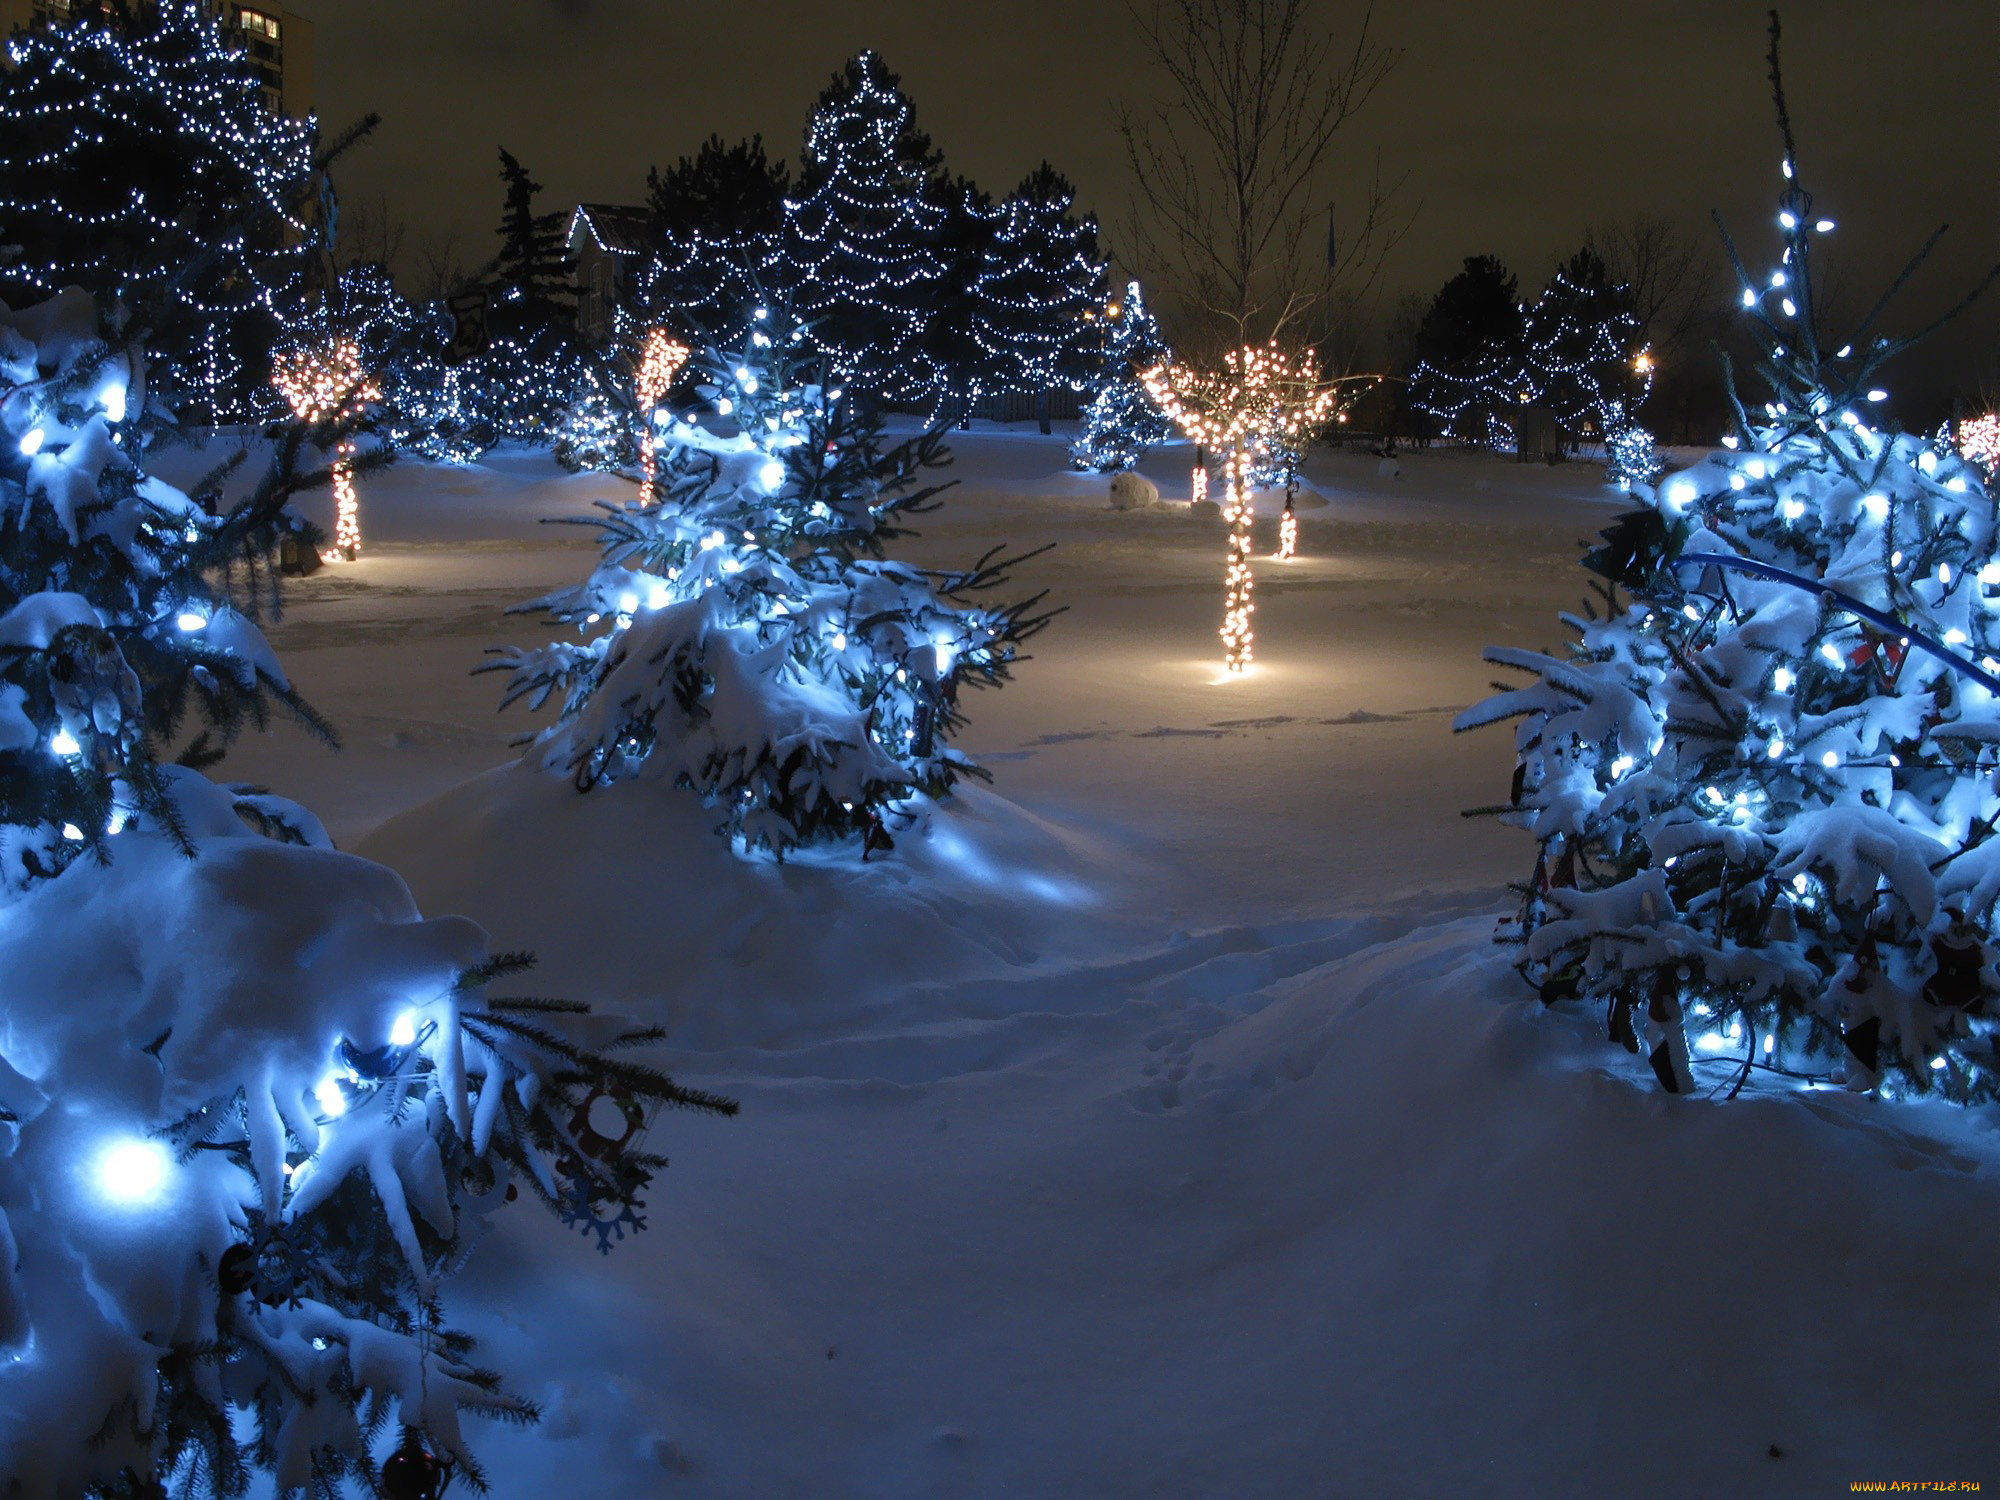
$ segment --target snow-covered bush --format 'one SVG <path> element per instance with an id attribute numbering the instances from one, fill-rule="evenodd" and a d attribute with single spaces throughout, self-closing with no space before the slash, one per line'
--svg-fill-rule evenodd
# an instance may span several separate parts
<path id="1" fill-rule="evenodd" d="M 799 844 L 864 836 L 870 847 L 886 847 L 896 804 L 915 794 L 943 795 L 960 775 L 984 773 L 945 742 L 961 722 L 959 688 L 1003 682 L 1022 642 L 1046 621 L 1033 600 L 991 608 L 970 599 L 1003 581 L 1009 562 L 991 553 L 966 571 L 938 574 L 883 559 L 882 548 L 945 487 L 920 481 L 945 456 L 935 433 L 886 449 L 868 408 L 819 382 L 817 358 L 798 353 L 805 334 L 774 302 L 739 352 L 697 352 L 685 375 L 710 408 L 698 421 L 691 411 L 662 432 L 659 501 L 606 504 L 588 523 L 602 531 L 603 562 L 585 583 L 528 603 L 583 639 L 502 651 L 484 669 L 509 673 L 503 704 L 561 699 L 561 712 L 530 753 L 582 789 L 639 777 L 691 788 L 719 810 L 722 832 L 779 853 Z"/>
<path id="2" fill-rule="evenodd" d="M 178 828 L 172 837 L 141 818 L 119 835 L 109 863 L 82 862 L 0 905 L 0 971 L 8 975 L 0 1097 L 0 1445 L 12 1495 L 71 1495 L 124 1474 L 185 1481 L 193 1493 L 240 1494 L 251 1469 L 268 1471 L 284 1491 L 330 1476 L 371 1472 L 370 1441 L 387 1420 L 421 1428 L 439 1456 L 476 1473 L 457 1415 L 463 1408 L 526 1420 L 533 1409 L 473 1361 L 471 1340 L 439 1323 L 437 1293 L 481 1223 L 518 1185 L 575 1218 L 621 1234 L 656 1157 L 588 1128 L 594 1093 L 647 1116 L 661 1103 L 719 1104 L 608 1055 L 651 1034 L 549 1002 L 488 999 L 483 985 L 507 966 L 464 919 L 422 920 L 393 872 L 328 848 L 277 844 L 247 828 L 230 793 L 189 770 L 161 771 Z"/>
<path id="3" fill-rule="evenodd" d="M 315 481 L 295 462 L 306 443 L 338 440 L 333 423 L 293 428 L 252 496 L 222 512 L 146 475 L 138 461 L 169 424 L 146 400 L 143 354 L 103 323 L 87 295 L 69 293 L 0 320 L 0 1301 L 0 1493 L 13 1497 L 242 1494 L 258 1470 L 288 1493 L 354 1475 L 374 1485 L 376 1434 L 391 1420 L 413 1431 L 412 1454 L 478 1473 L 457 1425 L 462 1408 L 527 1419 L 533 1409 L 472 1362 L 470 1339 L 440 1323 L 437 1294 L 483 1216 L 523 1186 L 607 1244 L 638 1220 L 639 1195 L 659 1159 L 643 1151 L 642 1126 L 657 1106 L 732 1107 L 612 1055 L 654 1034 L 559 1002 L 491 998 L 485 985 L 524 961 L 489 954 L 484 934 L 464 920 L 423 921 L 391 871 L 333 851 L 310 813 L 252 789 L 217 786 L 189 766 L 159 764 L 192 708 L 222 740 L 283 702 L 311 720 L 231 586 L 255 580 L 295 490 Z M 592 1126 L 592 1105 L 606 1102 L 623 1124 L 612 1136 Z M 206 735 L 190 746 L 196 761 L 218 753 Z"/>
<path id="4" fill-rule="evenodd" d="M 1114 473 L 1109 485 L 1109 504 L 1113 510 L 1130 510 L 1148 508 L 1159 504 L 1159 492 L 1157 486 L 1143 476 L 1128 470 Z"/>
<path id="5" fill-rule="evenodd" d="M 1460 729 L 1518 716 L 1519 769 L 1506 819 L 1533 832 L 1541 847 L 1519 920 L 1523 971 L 1549 1003 L 1577 999 L 1602 1007 L 1612 1039 L 1646 1051 L 1666 1088 L 1688 1090 L 1693 1057 L 1728 1061 L 1742 1080 L 1754 1066 L 1972 1102 L 2000 1094 L 1999 983 L 1990 931 L 2000 887 L 2000 547 L 1995 501 L 1970 461 L 1871 424 L 1878 370 L 1904 343 L 1879 337 L 1826 351 L 1816 335 L 1811 256 L 1830 229 L 1799 184 L 1787 125 L 1781 267 L 1758 277 L 1738 266 L 1743 299 L 1766 343 L 1770 398 L 1755 421 L 1743 413 L 1734 448 L 1641 493 L 1650 506 L 1619 521 L 1590 559 L 1604 609 L 1566 620 L 1578 637 L 1566 658 L 1496 647 L 1486 657 L 1535 679 L 1463 714 Z"/>

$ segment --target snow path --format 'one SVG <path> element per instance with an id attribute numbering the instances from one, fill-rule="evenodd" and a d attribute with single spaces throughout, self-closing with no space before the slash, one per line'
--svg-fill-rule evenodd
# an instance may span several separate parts
<path id="1" fill-rule="evenodd" d="M 1504 730 L 1454 738 L 1448 716 L 1483 692 L 1482 644 L 1549 645 L 1583 589 L 1574 544 L 1616 514 L 1591 472 L 1416 454 L 1392 480 L 1359 455 L 1317 459 L 1296 563 L 1258 562 L 1258 668 L 1244 681 L 1216 680 L 1222 533 L 1171 513 L 1109 514 L 1101 482 L 1066 475 L 1060 443 L 983 430 L 958 441 L 960 486 L 904 554 L 941 563 L 1057 540 L 1023 577 L 1068 607 L 1005 692 L 974 697 L 966 745 L 998 778 L 886 864 L 854 872 L 717 862 L 694 809 L 589 798 L 509 772 L 492 680 L 464 677 L 483 646 L 537 632 L 503 607 L 584 572 L 588 534 L 536 524 L 619 488 L 511 456 L 467 472 L 413 466 L 378 478 L 361 499 L 369 554 L 301 584 L 274 639 L 300 687 L 347 735 L 337 758 L 282 732 L 242 748 L 227 769 L 305 800 L 343 841 L 402 870 L 427 912 L 463 911 L 544 960 L 536 987 L 654 1014 L 672 1027 L 680 1076 L 743 1098 L 735 1123 L 664 1119 L 655 1137 L 675 1163 L 653 1186 L 646 1233 L 603 1258 L 543 1215 L 514 1213 L 446 1294 L 514 1384 L 548 1403 L 540 1429 L 478 1434 L 500 1496 L 1827 1495 L 1857 1478 L 2000 1478 L 1996 1145 L 1985 1120 L 1815 1095 L 1696 1106 L 1663 1098 L 1580 1018 L 1545 1016 L 1487 940 L 1504 881 L 1524 872 L 1527 840 L 1458 812 L 1504 795 L 1512 748 Z M 1147 465 L 1167 496 L 1185 494 L 1185 449 Z"/>

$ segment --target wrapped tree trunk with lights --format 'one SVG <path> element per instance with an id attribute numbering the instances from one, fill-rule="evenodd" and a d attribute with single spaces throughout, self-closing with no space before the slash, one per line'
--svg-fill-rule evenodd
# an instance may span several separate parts
<path id="1" fill-rule="evenodd" d="M 655 425 L 660 406 L 678 373 L 685 364 L 691 352 L 687 346 L 674 339 L 663 329 L 654 328 L 647 331 L 641 342 L 634 379 L 634 393 L 637 419 L 641 429 L 639 444 L 641 459 L 641 504 L 648 507 L 654 500 L 657 471 Z"/>
<path id="2" fill-rule="evenodd" d="M 74 291 L 0 319 L 0 755 L 0 1323 L 0 1445 L 9 1495 L 52 1496 L 336 1492 L 482 1476 L 459 1425 L 464 1410 L 527 1422 L 535 1409 L 475 1361 L 473 1340 L 441 1319 L 440 1286 L 485 1218 L 525 1191 L 605 1246 L 644 1225 L 642 1193 L 662 1163 L 643 1133 L 658 1108 L 733 1109 L 619 1053 L 655 1034 L 569 1004 L 488 993 L 526 961 L 490 952 L 484 933 L 463 919 L 423 920 L 393 872 L 335 850 L 309 812 L 253 788 L 218 785 L 196 771 L 234 733 L 282 705 L 319 730 L 248 611 L 293 494 L 327 478 L 297 465 L 308 445 L 337 450 L 353 419 L 338 400 L 278 437 L 272 468 L 239 503 L 224 505 L 218 478 L 189 496 L 146 474 L 143 462 L 174 420 L 148 392 L 144 354 L 86 295 Z M 377 1472 L 378 1431 L 392 1418 L 406 1428 L 397 1459 Z M 204 728 L 173 766 L 160 759 L 194 719 Z"/>
<path id="3" fill-rule="evenodd" d="M 1621 519 L 1589 559 L 1602 608 L 1568 620 L 1579 638 L 1566 658 L 1493 647 L 1486 658 L 1532 679 L 1461 716 L 1459 729 L 1518 718 L 1515 792 L 1499 815 L 1532 831 L 1541 846 L 1514 931 L 1523 971 L 1548 1003 L 1580 1001 L 1601 1009 L 1613 1041 L 1646 1053 L 1665 1088 L 1738 1087 L 1758 1069 L 1880 1091 L 1983 1101 L 2000 1094 L 2000 977 L 1990 936 L 2000 881 L 1995 745 L 2000 739 L 2000 534 L 1982 474 L 1950 448 L 1877 426 L 1878 371 L 1911 341 L 1874 334 L 1875 314 L 1844 344 L 1823 338 L 1813 276 L 1819 244 L 1833 229 L 1802 184 L 1778 71 L 1775 16 L 1770 60 L 1783 146 L 1779 262 L 1758 275 L 1736 262 L 1743 306 L 1762 341 L 1768 397 L 1754 412 L 1740 405 L 1732 450 L 1639 491 L 1648 507 Z"/>
<path id="4" fill-rule="evenodd" d="M 1221 511 L 1230 528 L 1226 565 L 1224 617 L 1221 629 L 1226 670 L 1233 673 L 1245 671 L 1253 659 L 1254 575 L 1251 568 L 1253 471 L 1260 455 L 1302 447 L 1333 412 L 1338 391 L 1322 379 L 1312 352 L 1293 357 L 1274 345 L 1230 352 L 1220 372 L 1204 372 L 1179 363 L 1156 366 L 1142 375 L 1146 390 L 1164 414 L 1198 445 L 1224 453 L 1225 496 Z M 1205 481 L 1206 470 L 1197 468 L 1198 481 Z"/>
<path id="5" fill-rule="evenodd" d="M 355 485 L 356 445 L 354 427 L 382 394 L 362 365 L 359 347 L 352 339 L 340 338 L 318 347 L 302 346 L 280 353 L 275 362 L 274 381 L 299 421 L 312 429 L 334 429 L 331 481 L 335 503 L 335 529 L 332 549 L 322 554 L 322 562 L 356 561 L 361 541 L 358 495 Z"/>
<path id="6" fill-rule="evenodd" d="M 887 847 L 906 803 L 984 772 L 946 742 L 962 722 L 960 690 L 1004 682 L 1025 641 L 1047 622 L 1038 597 L 1000 606 L 978 602 L 1021 559 L 990 554 L 963 571 L 929 572 L 885 559 L 881 553 L 947 487 L 924 479 L 945 457 L 936 433 L 885 449 L 878 418 L 825 376 L 802 327 L 775 303 L 763 309 L 742 349 L 698 351 L 686 369 L 708 410 L 667 427 L 658 500 L 601 506 L 602 564 L 586 582 L 527 604 L 583 638 L 500 652 L 486 669 L 508 673 L 504 703 L 560 701 L 560 715 L 529 753 L 585 790 L 637 779 L 687 788 L 716 810 L 718 832 L 769 852 L 858 838 L 868 850 Z"/>

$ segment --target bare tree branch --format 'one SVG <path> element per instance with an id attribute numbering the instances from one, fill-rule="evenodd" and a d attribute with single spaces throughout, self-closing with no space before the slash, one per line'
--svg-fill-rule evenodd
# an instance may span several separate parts
<path id="1" fill-rule="evenodd" d="M 1351 28 L 1351 45 L 1313 22 L 1314 0 L 1129 0 L 1140 45 L 1170 86 L 1170 102 L 1144 115 L 1122 108 L 1119 123 L 1137 186 L 1131 230 L 1134 265 L 1189 322 L 1176 341 L 1204 356 L 1288 335 L 1309 341 L 1351 320 L 1352 306 L 1373 287 L 1386 256 L 1408 225 L 1390 212 L 1400 182 L 1385 189 L 1378 164 L 1363 207 L 1346 216 L 1344 243 L 1330 265 L 1314 221 L 1328 211 L 1336 138 L 1394 68 L 1400 53 L 1374 40 L 1371 8 Z"/>

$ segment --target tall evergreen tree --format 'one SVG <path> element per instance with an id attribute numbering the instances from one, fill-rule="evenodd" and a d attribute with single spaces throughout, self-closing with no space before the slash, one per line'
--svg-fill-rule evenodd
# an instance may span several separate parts
<path id="1" fill-rule="evenodd" d="M 916 125 L 914 111 L 897 80 L 871 51 L 849 60 L 823 93 L 806 132 L 799 196 L 787 217 L 783 243 L 786 284 L 795 289 L 798 309 L 851 387 L 892 401 L 933 400 L 944 381 L 936 358 L 924 358 L 924 335 L 946 292 L 949 266 L 944 236 L 950 215 L 937 190 L 943 159 Z"/>
<path id="2" fill-rule="evenodd" d="M 782 225 L 785 200 L 791 188 L 790 169 L 784 161 L 769 159 L 760 134 L 730 145 L 713 133 L 692 157 L 683 157 L 667 170 L 649 170 L 647 209 L 660 236 L 682 243 L 699 234 L 712 241 L 775 234 Z"/>
<path id="3" fill-rule="evenodd" d="M 487 345 L 459 371 L 460 394 L 470 416 L 466 428 L 475 447 L 482 449 L 502 441 L 554 444 L 562 419 L 589 384 L 589 372 L 575 325 L 576 301 L 573 264 L 567 252 L 564 221 L 559 214 L 537 215 L 534 202 L 542 187 L 504 147 L 499 152 L 506 191 L 499 229 L 500 250 L 487 275 Z"/>
<path id="4" fill-rule="evenodd" d="M 1523 332 L 1523 366 L 1536 403 L 1548 409 L 1571 437 L 1608 430 L 1616 416 L 1631 417 L 1649 387 L 1647 368 L 1638 362 L 1643 350 L 1638 321 L 1631 310 L 1629 289 L 1612 281 L 1602 259 L 1586 247 L 1559 268 L 1526 316 Z"/>
<path id="5" fill-rule="evenodd" d="M 166 0 L 128 13 L 118 25 L 97 18 L 44 27 L 12 38 L 0 81 L 0 297 L 21 304 L 76 285 L 146 327 L 156 380 L 210 410 L 231 409 L 268 375 L 268 351 L 283 312 L 322 245 L 324 183 L 315 168 L 315 124 L 275 116 L 265 102 L 258 75 L 244 55 L 224 45 L 214 22 L 188 0 Z"/>
<path id="6" fill-rule="evenodd" d="M 537 215 L 534 201 L 543 188 L 504 146 L 499 152 L 505 195 L 498 235 L 501 244 L 489 277 L 494 305 L 488 320 L 503 332 L 530 342 L 556 330 L 566 337 L 572 330 L 576 307 L 574 265 L 567 251 L 565 224 L 560 214 Z"/>
<path id="7" fill-rule="evenodd" d="M 1001 204 L 971 287 L 973 340 L 981 352 L 980 386 L 983 390 L 1045 393 L 1056 386 L 1080 386 L 1087 375 L 1089 325 L 1085 315 L 1103 308 L 1106 268 L 1098 249 L 1095 219 L 1073 215 L 1074 188 L 1045 161 Z"/>
<path id="8" fill-rule="evenodd" d="M 1446 284 L 1433 299 L 1417 331 L 1416 350 L 1421 360 L 1411 378 L 1410 399 L 1415 406 L 1432 414 L 1441 423 L 1443 436 L 1484 446 L 1509 447 L 1513 444 L 1513 410 L 1524 399 L 1523 316 L 1518 301 L 1518 281 L 1496 257 L 1467 257 L 1461 272 Z"/>

